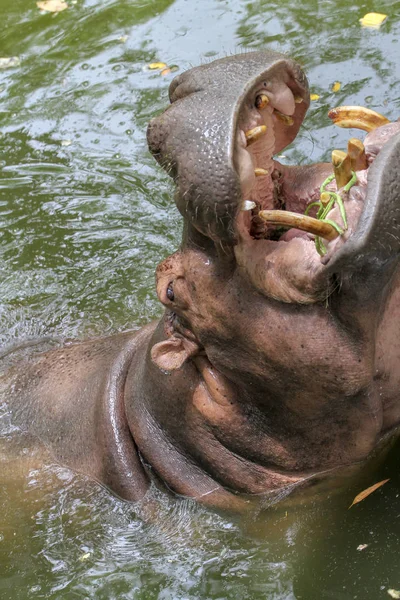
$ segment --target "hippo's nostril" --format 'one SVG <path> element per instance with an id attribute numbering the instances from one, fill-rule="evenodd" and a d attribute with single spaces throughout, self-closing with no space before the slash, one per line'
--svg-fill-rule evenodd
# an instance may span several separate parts
<path id="1" fill-rule="evenodd" d="M 174 301 L 174 295 L 173 286 L 173 282 L 170 282 L 167 288 L 166 294 L 168 299 L 172 302 Z"/>

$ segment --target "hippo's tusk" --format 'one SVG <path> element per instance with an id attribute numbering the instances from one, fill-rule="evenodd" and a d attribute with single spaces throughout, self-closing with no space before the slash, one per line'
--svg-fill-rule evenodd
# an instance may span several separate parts
<path id="1" fill-rule="evenodd" d="M 363 142 L 356 138 L 351 138 L 348 142 L 348 154 L 351 160 L 351 167 L 353 171 L 363 170 L 368 167 L 368 163 Z"/>
<path id="2" fill-rule="evenodd" d="M 248 146 L 257 141 L 266 134 L 267 130 L 267 128 L 265 125 L 261 125 L 249 130 L 245 132 L 245 136 L 247 141 Z"/>
<path id="3" fill-rule="evenodd" d="M 301 97 L 303 96 L 295 95 L 294 98 L 295 103 L 298 104 L 300 104 L 305 100 Z"/>
<path id="4" fill-rule="evenodd" d="M 390 123 L 390 121 L 385 117 L 377 112 L 361 106 L 343 106 L 341 107 L 333 108 L 328 113 L 329 118 L 333 121 L 334 124 L 344 128 L 357 128 L 369 132 L 383 125 Z"/>
<path id="5" fill-rule="evenodd" d="M 261 168 L 255 168 L 254 171 L 255 176 L 257 177 L 264 176 L 268 175 L 268 170 Z"/>
<path id="6" fill-rule="evenodd" d="M 279 111 L 275 109 L 274 112 L 275 117 L 281 122 L 287 126 L 291 126 L 294 124 L 294 120 L 291 116 L 284 114 Z"/>
<path id="7" fill-rule="evenodd" d="M 351 180 L 352 176 L 352 170 L 351 159 L 349 155 L 342 151 L 338 150 L 332 150 L 332 162 L 334 170 L 335 178 L 338 190 L 343 187 Z"/>
<path id="8" fill-rule="evenodd" d="M 268 105 L 270 101 L 268 96 L 265 94 L 258 94 L 255 100 L 255 105 L 258 110 L 262 110 L 263 109 Z"/>
<path id="9" fill-rule="evenodd" d="M 301 230 L 331 241 L 340 235 L 338 231 L 330 224 L 311 217 L 288 211 L 274 210 L 263 210 L 257 215 L 267 222 L 274 225 L 278 225 Z"/>

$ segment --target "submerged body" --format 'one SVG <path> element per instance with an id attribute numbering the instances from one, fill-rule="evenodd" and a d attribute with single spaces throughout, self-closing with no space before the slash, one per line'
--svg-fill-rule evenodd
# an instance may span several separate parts
<path id="1" fill-rule="evenodd" d="M 293 228 L 285 233 L 262 223 L 260 215 L 265 209 L 303 213 L 310 202 L 318 200 L 320 185 L 333 170 L 328 164 L 283 168 L 272 157 L 294 139 L 309 104 L 306 78 L 295 62 L 275 53 L 261 52 L 227 58 L 192 70 L 175 79 L 171 86 L 171 107 L 149 125 L 149 148 L 177 181 L 177 203 L 186 221 L 181 250 L 164 261 L 157 268 L 157 293 L 166 310 L 163 320 L 140 331 L 70 346 L 36 357 L 30 364 L 15 368 L 3 378 L 2 386 L 15 423 L 41 440 L 60 462 L 97 479 L 128 500 L 143 499 L 153 477 L 174 492 L 192 497 L 210 506 L 241 510 L 266 496 L 335 474 L 366 460 L 388 436 L 395 436 L 400 425 L 400 292 L 398 262 L 400 231 L 400 183 L 397 166 L 400 159 L 400 137 L 398 123 L 385 126 L 368 135 L 365 144 L 368 168 L 359 170 L 357 184 L 344 196 L 349 226 L 342 236 L 326 242 L 326 255 L 318 255 L 313 234 Z M 337 205 L 329 214 L 330 220 L 341 221 Z M 250 141 L 249 132 L 261 132 L 260 137 Z"/>

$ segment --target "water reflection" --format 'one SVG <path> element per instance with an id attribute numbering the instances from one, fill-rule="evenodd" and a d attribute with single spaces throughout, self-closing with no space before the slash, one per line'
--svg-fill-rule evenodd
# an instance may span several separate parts
<path id="1" fill-rule="evenodd" d="M 273 46 L 300 59 L 320 100 L 313 104 L 300 137 L 284 154 L 288 162 L 309 162 L 327 158 L 332 147 L 344 147 L 349 133 L 332 128 L 326 116 L 327 108 L 339 104 L 365 104 L 397 119 L 400 102 L 398 47 L 400 2 L 383 1 L 378 8 L 390 16 L 380 31 L 361 30 L 357 19 L 374 7 L 369 3 L 349 3 L 339 0 L 288 2 L 205 0 L 201 3 L 187 1 L 112 1 L 81 0 L 59 15 L 44 15 L 23 0 L 3 0 L 1 7 L 0 55 L 21 57 L 21 67 L 0 72 L 0 294 L 0 345 L 3 350 L 17 341 L 48 337 L 38 349 L 50 347 L 60 339 L 106 333 L 147 322 L 162 312 L 154 294 L 154 265 L 178 246 L 181 223 L 172 201 L 172 184 L 147 153 L 145 134 L 148 119 L 166 105 L 169 80 L 142 68 L 154 59 L 177 64 L 182 69 L 230 52 Z M 347 511 L 354 489 L 296 511 L 274 510 L 254 521 L 242 524 L 206 511 L 185 500 L 171 499 L 152 491 L 160 507 L 157 523 L 136 518 L 144 507 L 131 507 L 97 486 L 49 462 L 43 469 L 30 449 L 30 441 L 10 430 L 5 410 L 0 415 L 0 588 L 2 599 L 37 598 L 233 599 L 290 598 L 386 598 L 388 587 L 400 589 L 398 562 L 399 517 L 396 450 L 374 480 L 392 477 L 392 484 L 355 509 Z M 29 471 L 20 471 L 10 457 L 30 455 Z M 339 93 L 330 90 L 334 80 L 342 83 Z M 357 550 L 358 544 L 369 544 L 364 551 Z"/>

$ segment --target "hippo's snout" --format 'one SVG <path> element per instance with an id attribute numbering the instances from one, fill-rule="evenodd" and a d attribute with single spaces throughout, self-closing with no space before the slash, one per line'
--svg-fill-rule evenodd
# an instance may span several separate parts
<path id="1" fill-rule="evenodd" d="M 295 62 L 278 53 L 264 51 L 229 57 L 190 70 L 175 78 L 170 87 L 171 106 L 161 115 L 152 120 L 148 129 L 148 141 L 151 152 L 177 182 L 176 203 L 184 218 L 203 234 L 217 242 L 223 241 L 232 244 L 237 242 L 236 220 L 249 186 L 255 177 L 268 170 L 273 155 L 289 144 L 295 137 L 309 105 L 308 83 L 304 73 Z M 242 150 L 252 143 L 255 151 L 262 144 L 263 151 L 259 163 L 254 166 Z M 267 149 L 260 140 L 259 131 L 266 131 Z"/>

